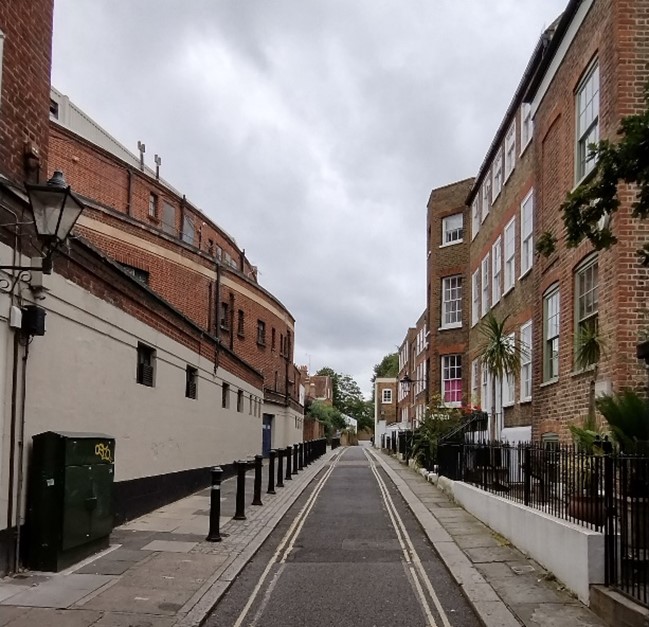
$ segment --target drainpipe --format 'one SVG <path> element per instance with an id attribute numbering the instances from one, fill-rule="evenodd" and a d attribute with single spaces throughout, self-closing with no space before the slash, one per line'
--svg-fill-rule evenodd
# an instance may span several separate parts
<path id="1" fill-rule="evenodd" d="M 231 350 L 234 350 L 234 294 L 230 291 L 229 296 L 230 311 L 229 314 L 230 319 L 229 330 L 229 346 Z"/>
<path id="2" fill-rule="evenodd" d="M 16 448 L 15 446 L 18 416 L 18 387 L 19 383 L 18 378 L 19 368 L 18 361 L 20 344 L 18 338 L 18 334 L 14 332 L 12 371 L 11 408 L 9 464 L 8 491 L 7 516 L 7 529 L 11 530 L 14 518 L 14 506 L 16 459 Z M 12 566 L 15 573 L 15 564 L 16 560 L 14 558 Z"/>
<path id="3" fill-rule="evenodd" d="M 18 433 L 18 439 L 17 443 L 18 455 L 17 463 L 18 467 L 18 473 L 17 482 L 18 482 L 16 499 L 17 503 L 16 512 L 16 542 L 14 554 L 14 567 L 13 571 L 17 573 L 20 562 L 20 549 L 21 531 L 22 513 L 21 506 L 23 498 L 24 488 L 24 451 L 25 445 L 24 441 L 25 427 L 26 387 L 27 363 L 29 352 L 29 339 L 25 344 L 25 348 L 22 363 L 20 426 Z"/>
<path id="4" fill-rule="evenodd" d="M 215 272 L 216 276 L 215 285 L 214 310 L 214 322 L 216 342 L 216 356 L 214 366 L 214 374 L 216 374 L 219 363 L 219 351 L 220 347 L 219 326 L 220 293 L 221 285 L 221 267 L 219 261 L 215 257 Z"/>

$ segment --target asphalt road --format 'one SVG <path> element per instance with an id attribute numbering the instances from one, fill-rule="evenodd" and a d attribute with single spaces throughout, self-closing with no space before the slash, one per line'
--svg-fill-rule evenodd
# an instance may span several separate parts
<path id="1" fill-rule="evenodd" d="M 261 627 L 425 627 L 478 627 L 480 623 L 444 567 L 396 489 L 387 477 L 372 461 L 363 447 L 351 447 L 345 449 L 320 473 L 290 510 L 257 554 L 241 573 L 205 623 L 209 627 L 239 627 L 255 625 Z"/>

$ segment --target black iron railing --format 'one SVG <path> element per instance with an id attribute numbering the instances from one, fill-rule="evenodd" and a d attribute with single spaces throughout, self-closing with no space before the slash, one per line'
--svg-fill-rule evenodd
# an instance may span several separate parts
<path id="1" fill-rule="evenodd" d="M 649 457 L 625 455 L 614 452 L 608 441 L 589 452 L 570 446 L 546 446 L 527 444 L 451 442 L 439 444 L 439 474 L 471 484 L 506 499 L 520 503 L 554 516 L 605 533 L 605 583 L 649 606 Z"/>

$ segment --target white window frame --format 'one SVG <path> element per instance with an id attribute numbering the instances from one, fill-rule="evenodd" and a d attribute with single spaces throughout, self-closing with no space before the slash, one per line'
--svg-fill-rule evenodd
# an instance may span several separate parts
<path id="1" fill-rule="evenodd" d="M 462 275 L 449 276 L 442 279 L 442 291 L 441 324 L 440 328 L 445 329 L 460 328 L 462 325 L 462 287 Z M 460 318 L 450 322 L 446 322 L 448 313 L 449 317 Z"/>
<path id="2" fill-rule="evenodd" d="M 492 167 L 492 181 L 491 200 L 492 204 L 495 202 L 501 191 L 503 186 L 503 151 L 502 147 L 499 147 L 496 154 Z"/>
<path id="3" fill-rule="evenodd" d="M 458 244 L 463 242 L 463 233 L 464 229 L 463 218 L 463 213 L 457 213 L 442 219 L 442 247 Z M 450 228 L 453 219 L 457 220 L 459 217 L 459 226 L 454 226 Z M 455 234 L 456 238 L 449 238 Z"/>
<path id="4" fill-rule="evenodd" d="M 472 231 L 471 240 L 475 239 L 480 229 L 481 220 L 480 209 L 480 191 L 478 191 L 472 203 Z"/>
<path id="5" fill-rule="evenodd" d="M 479 373 L 480 359 L 474 359 L 471 364 L 471 392 L 470 405 L 480 405 L 480 382 Z"/>
<path id="6" fill-rule="evenodd" d="M 487 253 L 481 263 L 481 316 L 484 317 L 490 309 L 490 253 Z"/>
<path id="7" fill-rule="evenodd" d="M 582 262 L 574 272 L 574 303 L 575 347 L 574 351 L 576 357 L 579 339 L 582 330 L 598 329 L 598 305 L 599 277 L 598 258 L 595 253 Z M 575 370 L 579 367 L 575 362 Z M 586 367 L 594 365 L 589 363 Z"/>
<path id="8" fill-rule="evenodd" d="M 391 404 L 392 402 L 392 389 L 390 388 L 384 388 L 382 391 L 382 404 Z"/>
<path id="9" fill-rule="evenodd" d="M 501 395 L 503 407 L 509 407 L 514 405 L 515 401 L 515 373 L 512 372 L 505 375 L 502 380 L 502 391 Z M 506 336 L 507 342 L 514 346 L 516 340 L 514 331 Z"/>
<path id="10" fill-rule="evenodd" d="M 599 65 L 596 60 L 589 68 L 577 89 L 575 97 L 576 119 L 575 126 L 576 130 L 575 163 L 575 180 L 578 185 L 595 167 L 596 159 L 588 159 L 589 145 L 599 141 L 599 92 L 600 80 Z"/>
<path id="11" fill-rule="evenodd" d="M 533 136 L 533 125 L 531 105 L 530 103 L 523 103 L 520 110 L 521 146 L 520 154 L 524 154 L 523 153 L 531 141 Z"/>
<path id="12" fill-rule="evenodd" d="M 485 175 L 481 190 L 481 197 L 482 207 L 481 218 L 481 222 L 484 222 L 489 213 L 491 202 L 491 171 L 489 170 Z"/>
<path id="13" fill-rule="evenodd" d="M 487 367 L 482 363 L 481 374 L 481 388 L 482 392 L 481 399 L 481 406 L 482 410 L 490 414 L 492 409 L 491 404 L 492 390 L 490 373 Z"/>
<path id="14" fill-rule="evenodd" d="M 495 306 L 500 300 L 502 293 L 501 283 L 502 269 L 502 239 L 500 235 L 492 246 L 492 284 L 491 307 Z"/>
<path id="15" fill-rule="evenodd" d="M 555 285 L 545 292 L 543 296 L 543 383 L 555 382 L 559 377 L 560 359 L 559 361 L 560 347 L 560 314 L 561 310 L 559 285 Z M 557 319 L 551 325 L 550 316 Z M 556 306 L 552 303 L 556 297 Z M 556 347 L 556 354 L 553 352 Z M 554 309 L 550 309 L 551 304 Z"/>
<path id="16" fill-rule="evenodd" d="M 462 354 L 453 354 L 449 355 L 441 355 L 441 395 L 445 406 L 450 407 L 460 407 L 462 402 Z M 445 394 L 445 383 L 448 381 L 457 381 L 460 380 L 460 396 L 459 400 L 453 401 L 447 401 Z M 456 375 L 452 377 L 446 375 Z M 459 378 L 457 375 L 459 369 Z"/>
<path id="17" fill-rule="evenodd" d="M 515 265 L 516 255 L 516 217 L 515 215 L 505 227 L 504 232 L 504 283 L 503 296 L 515 287 L 516 279 L 516 269 Z"/>
<path id="18" fill-rule="evenodd" d="M 530 320 L 521 326 L 520 331 L 520 403 L 532 401 L 532 321 Z"/>
<path id="19" fill-rule="evenodd" d="M 478 323 L 480 319 L 480 267 L 472 275 L 472 327 Z"/>
<path id="20" fill-rule="evenodd" d="M 520 262 L 521 278 L 527 274 L 532 268 L 534 257 L 533 227 L 534 217 L 534 189 L 531 189 L 521 204 L 521 223 L 520 227 L 521 233 Z"/>
<path id="21" fill-rule="evenodd" d="M 504 145 L 504 181 L 507 181 L 515 168 L 516 160 L 516 124 L 514 120 L 506 133 Z"/>

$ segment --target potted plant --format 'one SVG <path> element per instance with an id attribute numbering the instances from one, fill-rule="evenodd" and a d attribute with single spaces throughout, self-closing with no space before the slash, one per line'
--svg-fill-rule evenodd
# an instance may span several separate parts
<path id="1" fill-rule="evenodd" d="M 568 426 L 573 437 L 574 447 L 568 454 L 563 465 L 563 482 L 566 489 L 567 514 L 576 519 L 598 526 L 604 525 L 605 516 L 603 487 L 603 457 L 606 449 L 609 445 L 608 436 L 599 429 L 595 417 L 588 415 L 584 420 L 581 427 L 575 424 Z"/>
<path id="2" fill-rule="evenodd" d="M 610 428 L 612 437 L 622 453 L 617 459 L 620 480 L 618 486 L 618 508 L 621 518 L 623 553 L 630 555 L 638 554 L 637 549 L 647 550 L 647 536 L 646 531 L 649 521 L 649 400 L 629 389 L 624 389 L 616 394 L 603 396 L 597 400 L 597 407 L 606 420 Z M 623 545 L 630 546 L 633 550 L 627 551 Z"/>

